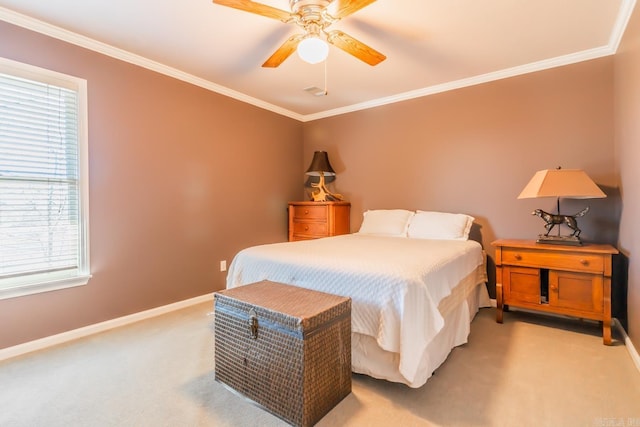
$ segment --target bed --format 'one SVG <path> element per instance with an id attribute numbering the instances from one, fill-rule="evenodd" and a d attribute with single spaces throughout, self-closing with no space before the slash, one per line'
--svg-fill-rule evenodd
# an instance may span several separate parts
<path id="1" fill-rule="evenodd" d="M 352 371 L 372 377 L 405 384 L 414 388 L 424 385 L 435 369 L 443 363 L 453 348 L 466 342 L 473 317 L 480 307 L 490 305 L 485 284 L 486 278 L 485 257 L 480 244 L 467 238 L 469 225 L 443 236 L 442 219 L 434 222 L 431 213 L 396 210 L 365 211 L 363 224 L 357 233 L 313 240 L 270 244 L 251 247 L 241 251 L 233 258 L 227 277 L 227 289 L 265 280 L 284 283 L 352 298 Z M 465 215 L 467 222 L 474 219 Z M 429 219 L 429 225 L 420 222 Z"/>

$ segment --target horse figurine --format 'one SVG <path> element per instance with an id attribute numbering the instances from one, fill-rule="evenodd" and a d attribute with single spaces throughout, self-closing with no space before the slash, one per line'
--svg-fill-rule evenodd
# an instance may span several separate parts
<path id="1" fill-rule="evenodd" d="M 579 237 L 581 231 L 577 225 L 576 217 L 582 217 L 589 211 L 589 207 L 587 207 L 575 215 L 552 214 L 537 208 L 532 214 L 541 217 L 545 223 L 546 232 L 544 236 L 548 236 L 551 230 L 557 225 L 559 226 L 563 224 L 567 225 L 573 231 L 571 235 L 573 237 Z"/>

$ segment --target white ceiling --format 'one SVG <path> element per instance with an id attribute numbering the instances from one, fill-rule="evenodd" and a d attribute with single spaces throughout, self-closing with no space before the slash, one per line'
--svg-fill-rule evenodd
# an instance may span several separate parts
<path id="1" fill-rule="evenodd" d="M 291 35 L 300 32 L 296 26 L 261 16 L 214 4 L 208 0 L 0 0 L 0 19 L 13 23 L 150 68 L 302 121 L 310 120 L 552 67 L 614 54 L 636 0 L 378 0 L 333 25 L 329 29 L 340 29 L 386 55 L 386 61 L 373 67 L 332 46 L 326 66 L 327 95 L 318 97 L 303 90 L 310 86 L 325 88 L 325 64 L 308 65 L 292 54 L 278 69 L 261 68 L 261 64 Z M 260 0 L 265 4 L 289 11 L 289 0 Z"/>

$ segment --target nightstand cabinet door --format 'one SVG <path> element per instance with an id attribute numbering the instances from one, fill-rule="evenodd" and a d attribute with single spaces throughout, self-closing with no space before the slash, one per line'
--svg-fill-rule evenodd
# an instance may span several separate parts
<path id="1" fill-rule="evenodd" d="M 549 304 L 552 306 L 573 311 L 580 317 L 600 319 L 603 312 L 603 276 L 588 274 L 553 270 L 549 272 Z"/>
<path id="2" fill-rule="evenodd" d="M 350 233 L 350 202 L 290 202 L 288 207 L 289 225 L 289 241 L 307 240 Z"/>
<path id="3" fill-rule="evenodd" d="M 515 267 L 506 265 L 503 269 L 503 289 L 505 301 L 516 301 L 535 304 L 540 304 L 541 292 L 540 270 L 533 268 Z"/>

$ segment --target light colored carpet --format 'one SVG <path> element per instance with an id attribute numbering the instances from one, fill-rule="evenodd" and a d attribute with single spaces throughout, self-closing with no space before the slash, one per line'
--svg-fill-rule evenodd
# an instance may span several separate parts
<path id="1" fill-rule="evenodd" d="M 455 349 L 426 385 L 418 390 L 354 374 L 353 392 L 319 422 L 321 426 L 640 426 L 640 376 L 624 346 L 617 341 L 611 348 L 601 345 L 600 329 L 595 323 L 551 318 L 519 312 L 505 313 L 505 324 L 495 324 L 495 309 L 482 309 L 474 321 L 469 343 Z M 137 426 L 281 426 L 285 423 L 215 382 L 213 374 L 213 341 L 211 304 L 202 304 L 43 351 L 0 363 L 0 426 Z"/>

